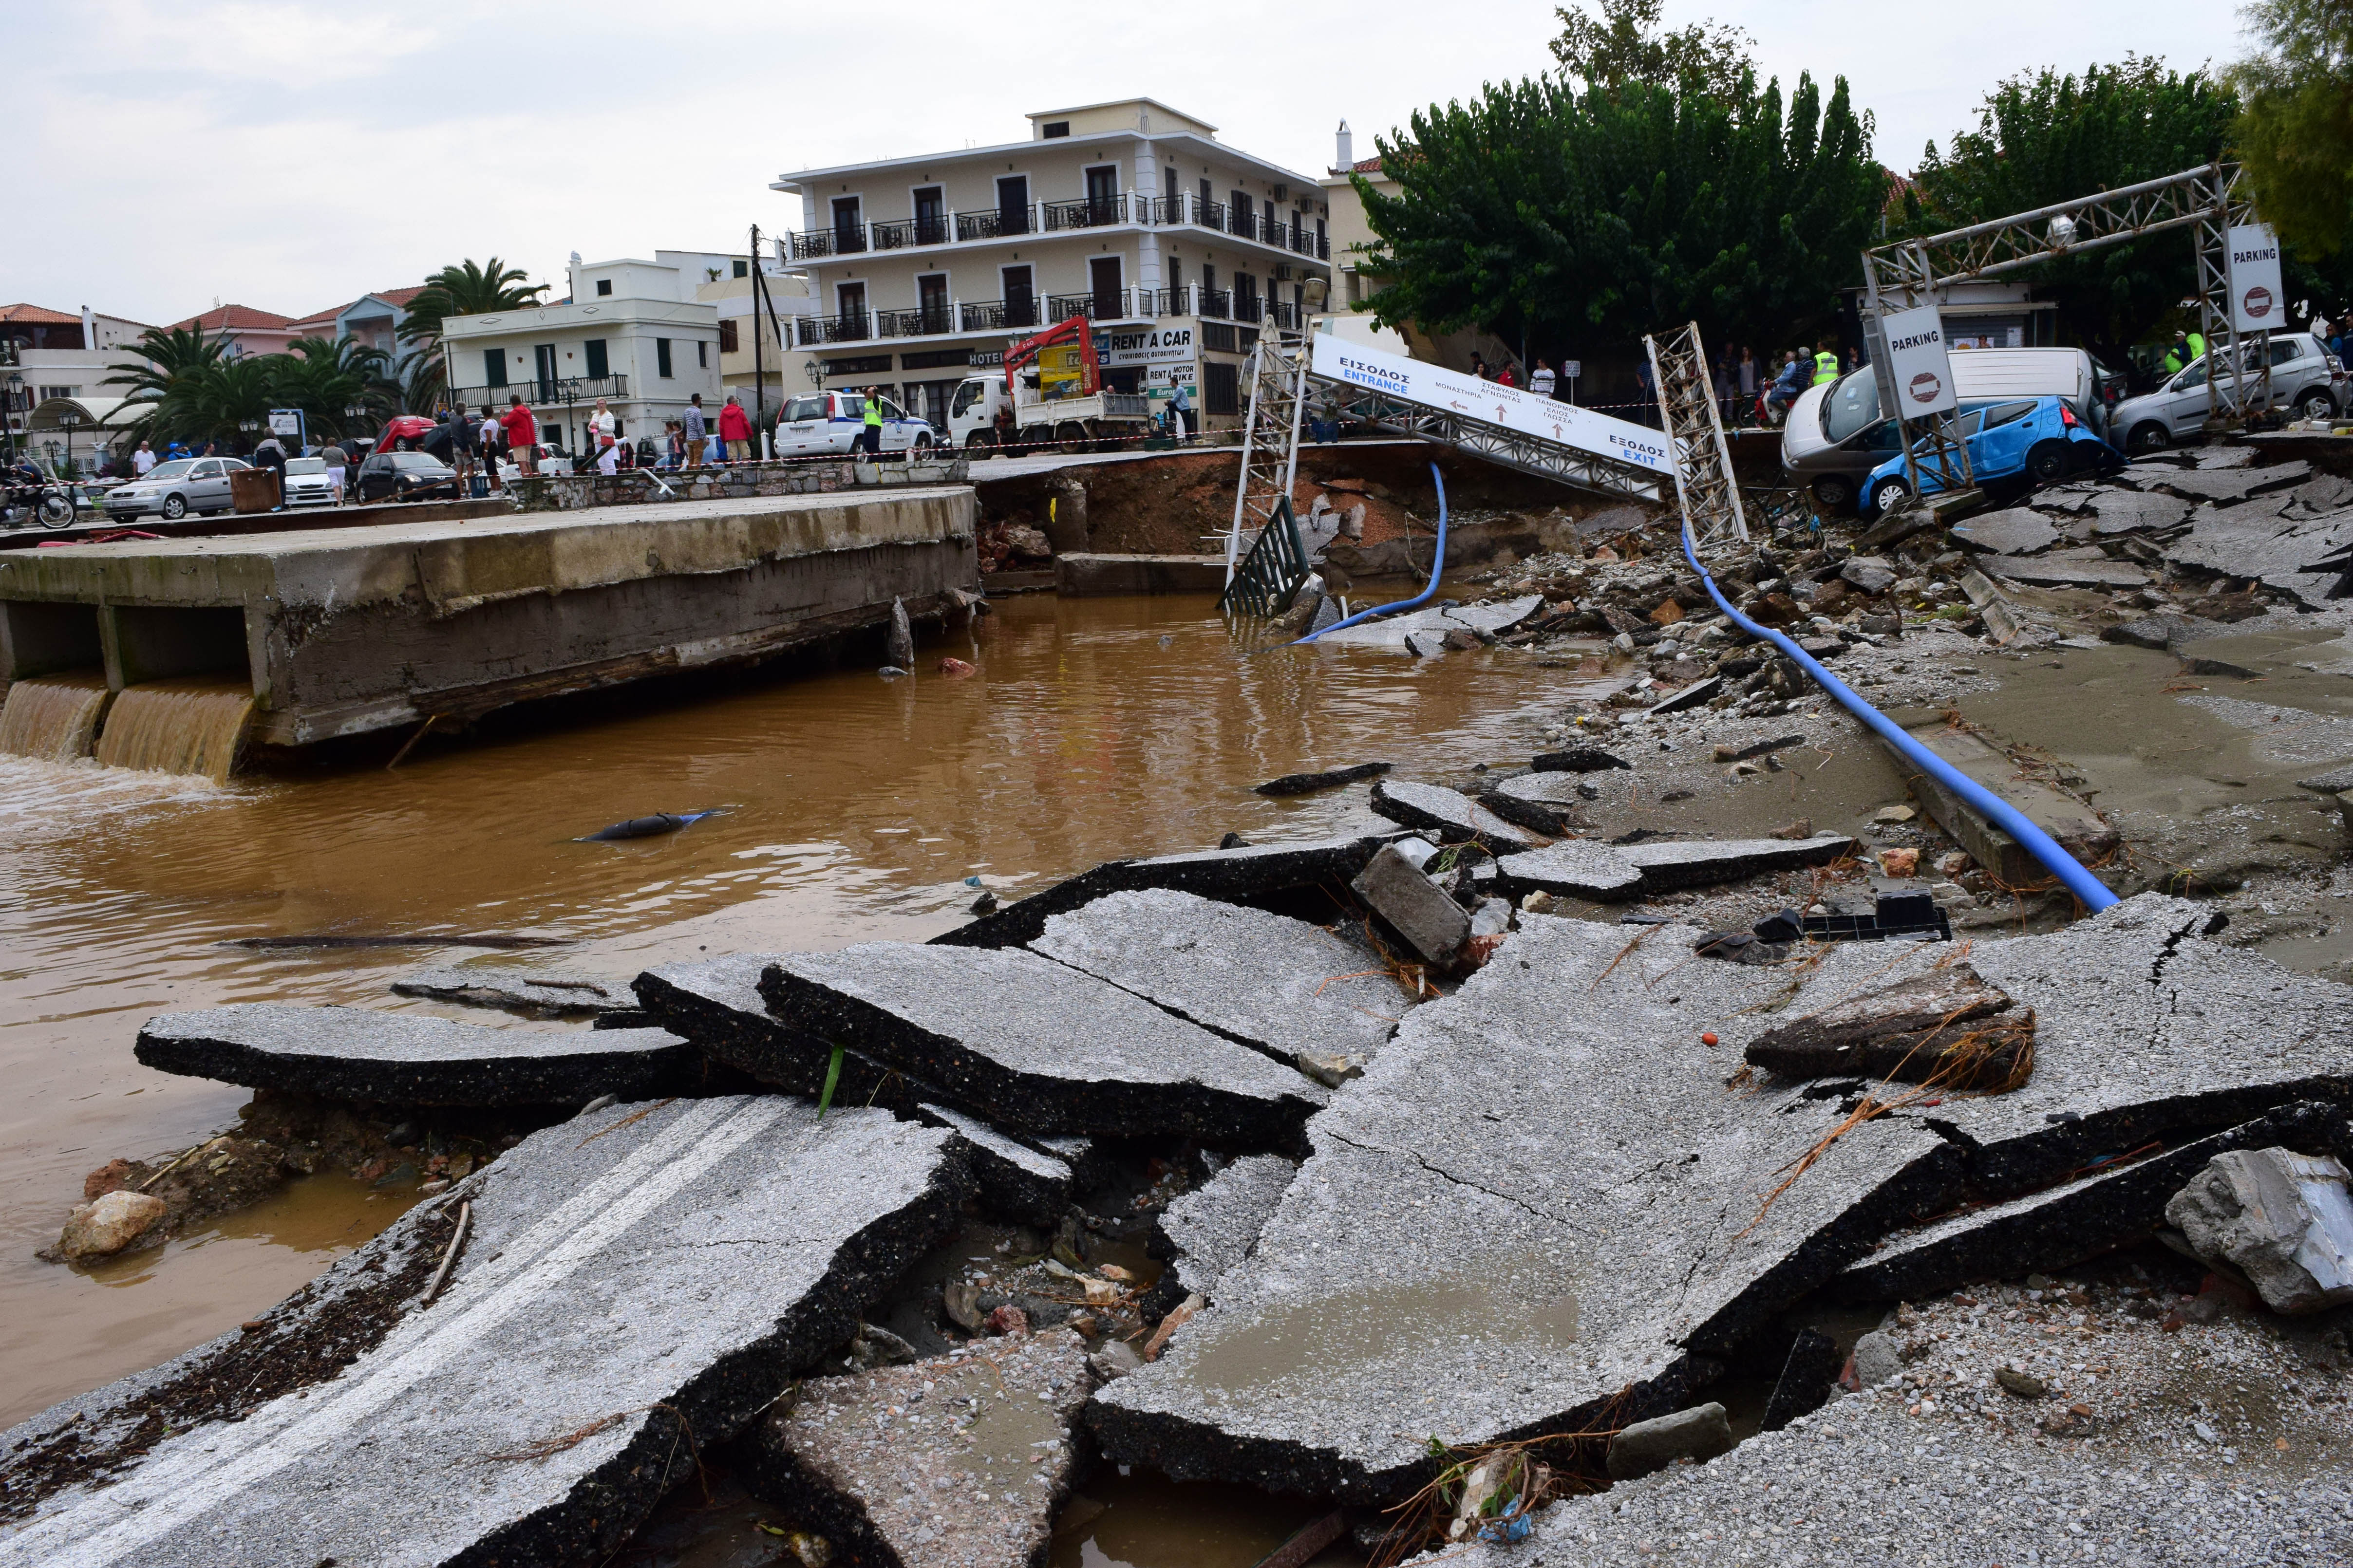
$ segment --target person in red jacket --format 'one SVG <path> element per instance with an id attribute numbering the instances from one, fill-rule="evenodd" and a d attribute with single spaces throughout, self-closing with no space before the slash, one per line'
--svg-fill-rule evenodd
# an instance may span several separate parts
<path id="1" fill-rule="evenodd" d="M 750 422 L 736 395 L 730 394 L 719 415 L 718 431 L 731 462 L 748 461 L 752 455 L 751 428 Z"/>
<path id="2" fill-rule="evenodd" d="M 500 422 L 504 435 L 505 444 L 514 456 L 520 473 L 529 475 L 536 472 L 536 426 L 533 416 L 524 405 L 519 394 L 511 394 L 510 407 Z"/>

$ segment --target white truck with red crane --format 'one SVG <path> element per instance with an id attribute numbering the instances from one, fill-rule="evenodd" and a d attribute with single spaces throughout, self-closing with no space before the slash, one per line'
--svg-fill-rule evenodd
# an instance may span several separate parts
<path id="1" fill-rule="evenodd" d="M 1080 314 L 1007 348 L 1002 371 L 967 376 L 953 394 L 948 422 L 950 441 L 975 458 L 998 453 L 1010 456 L 1042 447 L 1075 451 L 1090 446 L 1110 451 L 1152 433 L 1152 416 L 1146 396 L 1111 390 L 1103 384 L 1090 320 Z"/>

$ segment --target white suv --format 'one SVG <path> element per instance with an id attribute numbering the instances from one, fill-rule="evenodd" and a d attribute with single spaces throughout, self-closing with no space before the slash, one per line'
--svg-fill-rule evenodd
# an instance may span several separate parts
<path id="1" fill-rule="evenodd" d="M 2129 453 L 2159 450 L 2178 439 L 2198 436 L 2210 411 L 2207 381 L 2211 356 L 2201 356 L 2172 376 L 2157 391 L 2119 402 L 2109 416 L 2111 439 Z M 2345 369 L 2310 332 L 2274 332 L 2270 340 L 2270 408 L 2286 408 L 2295 418 L 2333 419 L 2345 410 L 2353 392 Z"/>

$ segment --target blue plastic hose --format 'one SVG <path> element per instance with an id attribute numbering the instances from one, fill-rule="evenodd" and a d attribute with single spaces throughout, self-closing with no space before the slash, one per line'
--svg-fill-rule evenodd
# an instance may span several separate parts
<path id="1" fill-rule="evenodd" d="M 1393 612 L 1411 609 L 1429 601 L 1436 592 L 1442 574 L 1448 515 L 1442 477 L 1437 465 L 1433 461 L 1431 468 L 1439 505 L 1436 549 L 1430 578 L 1423 591 L 1413 598 L 1360 611 L 1297 640 L 1291 647 L 1312 642 L 1322 636 Z"/>
<path id="2" fill-rule="evenodd" d="M 2095 913 L 2118 902 L 2117 897 L 2052 837 L 2014 807 L 1959 772 L 1877 710 L 1787 637 L 1754 622 L 1733 607 L 1698 560 L 1687 520 L 1682 531 L 1684 554 L 1717 606 L 1742 630 L 1774 646 L 1800 667 L 1838 702 L 1903 754 L 2014 837 L 2090 910 Z"/>

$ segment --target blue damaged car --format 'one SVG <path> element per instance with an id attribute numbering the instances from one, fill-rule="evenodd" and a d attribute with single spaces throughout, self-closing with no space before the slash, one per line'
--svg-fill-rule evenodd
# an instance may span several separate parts
<path id="1" fill-rule="evenodd" d="M 2093 433 L 2061 397 L 2045 397 L 1991 402 L 1961 411 L 1961 426 L 1973 476 L 1982 489 L 2027 490 L 2086 471 L 2123 465 L 2124 458 Z M 1864 514 L 1878 517 L 1911 500 L 1911 489 L 1901 453 L 1870 471 L 1862 489 Z M 1939 487 L 1932 475 L 1923 472 L 1923 480 L 1932 491 Z"/>

